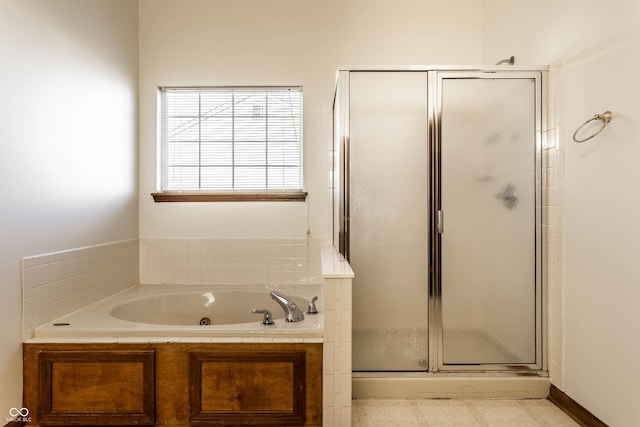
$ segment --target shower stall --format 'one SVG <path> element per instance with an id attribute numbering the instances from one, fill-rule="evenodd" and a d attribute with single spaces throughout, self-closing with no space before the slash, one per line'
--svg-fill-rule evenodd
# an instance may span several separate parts
<path id="1" fill-rule="evenodd" d="M 489 69 L 428 67 L 405 69 L 353 69 L 339 71 L 334 102 L 333 241 L 354 269 L 353 293 L 352 368 L 355 376 L 455 373 L 506 373 L 545 375 L 542 282 L 542 141 L 545 70 L 495 67 Z"/>

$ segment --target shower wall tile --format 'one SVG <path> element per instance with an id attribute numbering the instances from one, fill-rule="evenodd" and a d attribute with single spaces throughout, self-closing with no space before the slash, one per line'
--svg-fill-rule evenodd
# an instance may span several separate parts
<path id="1" fill-rule="evenodd" d="M 35 328 L 64 315 L 138 284 L 139 252 L 138 239 L 129 240 L 26 257 L 22 259 L 23 315 L 23 339 L 30 339 Z"/>
<path id="2" fill-rule="evenodd" d="M 550 67 L 549 80 L 549 104 L 547 142 L 545 153 L 545 175 L 546 179 L 543 191 L 547 194 L 544 198 L 544 222 L 545 226 L 544 237 L 546 255 L 544 259 L 544 287 L 547 297 L 547 323 L 548 339 L 547 352 L 548 368 L 552 383 L 562 389 L 564 363 L 563 348 L 564 334 L 563 330 L 564 298 L 563 264 L 564 260 L 563 212 L 564 198 L 563 184 L 564 178 L 564 153 L 563 149 L 564 121 L 564 93 L 563 64 L 560 62 Z"/>
<path id="3" fill-rule="evenodd" d="M 323 371 L 324 390 L 323 409 L 323 426 L 351 426 L 352 368 L 352 341 L 351 337 L 352 315 L 352 283 L 353 273 L 349 265 L 340 258 L 333 247 L 321 248 L 322 272 L 324 279 L 323 293 L 324 299 L 324 339 L 323 354 L 324 358 Z"/>

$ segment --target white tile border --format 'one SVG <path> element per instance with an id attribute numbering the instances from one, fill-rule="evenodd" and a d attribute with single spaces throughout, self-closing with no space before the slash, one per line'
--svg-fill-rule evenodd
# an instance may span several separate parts
<path id="1" fill-rule="evenodd" d="M 351 357 L 352 353 L 351 331 L 352 317 L 352 279 L 354 275 L 348 263 L 339 256 L 333 247 L 323 247 L 321 251 L 322 269 L 324 280 L 324 328 L 323 365 L 323 426 L 351 426 L 352 373 Z"/>
<path id="2" fill-rule="evenodd" d="M 251 285 L 275 282 L 283 284 L 306 283 L 320 283 L 322 279 L 319 258 L 320 242 L 310 241 L 306 237 L 289 239 L 215 239 L 211 238 L 193 239 L 181 239 L 143 238 L 140 242 L 140 282 L 147 284 L 200 284 Z"/>
<path id="3" fill-rule="evenodd" d="M 548 362 L 547 366 L 552 383 L 561 389 L 564 379 L 564 271 L 563 263 L 564 259 L 563 249 L 564 235 L 563 215 L 564 201 L 564 171 L 563 164 L 564 142 L 562 137 L 564 125 L 564 61 L 551 65 L 549 75 L 549 103 L 546 160 L 546 168 L 549 178 L 544 189 L 546 193 L 544 234 L 545 244 L 544 249 L 547 253 L 544 263 L 544 287 L 547 292 L 547 327 L 548 333 L 546 357 Z"/>
<path id="4" fill-rule="evenodd" d="M 22 260 L 23 318 L 23 340 L 31 339 L 34 328 L 138 284 L 139 277 L 138 266 L 139 250 L 138 239 L 127 240 L 25 257 Z"/>

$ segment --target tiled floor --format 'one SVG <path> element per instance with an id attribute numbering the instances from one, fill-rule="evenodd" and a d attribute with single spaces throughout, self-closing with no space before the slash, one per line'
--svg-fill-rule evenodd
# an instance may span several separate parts
<path id="1" fill-rule="evenodd" d="M 531 400 L 447 399 L 401 400 L 373 399 L 353 400 L 352 413 L 352 427 L 411 427 L 416 426 L 439 427 L 546 427 L 559 427 L 580 426 L 548 400 Z"/>

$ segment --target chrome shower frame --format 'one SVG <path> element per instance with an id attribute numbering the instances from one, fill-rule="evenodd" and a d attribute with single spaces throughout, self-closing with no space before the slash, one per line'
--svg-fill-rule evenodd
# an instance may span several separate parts
<path id="1" fill-rule="evenodd" d="M 542 230 L 544 210 L 542 204 L 542 192 L 544 181 L 542 152 L 547 124 L 547 67 L 515 67 L 441 66 L 412 66 L 408 67 L 349 67 L 338 71 L 333 103 L 334 121 L 333 133 L 331 187 L 333 198 L 332 220 L 334 245 L 348 261 L 350 255 L 349 236 L 350 229 L 349 202 L 350 137 L 349 130 L 349 77 L 351 72 L 427 72 L 429 90 L 427 94 L 428 114 L 428 159 L 429 163 L 427 180 L 429 190 L 427 211 L 429 248 L 428 253 L 429 278 L 428 311 L 429 318 L 428 373 L 500 373 L 527 374 L 545 376 L 547 369 L 546 344 L 547 340 L 546 311 L 546 291 L 543 279 L 543 235 Z M 487 364 L 447 365 L 443 363 L 442 332 L 441 233 L 442 225 L 441 218 L 438 214 L 441 210 L 441 159 L 442 81 L 447 78 L 488 79 L 503 78 L 529 78 L 535 81 L 536 100 L 535 135 L 535 314 L 535 364 Z"/>
<path id="2" fill-rule="evenodd" d="M 429 145 L 430 161 L 429 198 L 430 204 L 428 212 L 435 213 L 442 212 L 441 152 L 442 144 L 441 126 L 443 95 L 443 80 L 448 79 L 533 79 L 535 83 L 535 198 L 535 295 L 536 317 L 535 321 L 536 339 L 535 348 L 536 362 L 531 364 L 490 364 L 448 365 L 444 363 L 443 347 L 442 299 L 441 242 L 442 226 L 439 215 L 431 215 L 430 232 L 429 240 L 431 244 L 429 265 L 431 273 L 429 287 L 429 371 L 434 372 L 512 372 L 522 373 L 546 371 L 546 358 L 544 354 L 546 341 L 545 306 L 543 297 L 546 293 L 543 288 L 542 263 L 543 244 L 542 239 L 543 212 L 542 205 L 542 146 L 543 130 L 547 128 L 545 112 L 546 108 L 545 99 L 546 75 L 545 70 L 515 70 L 511 68 L 507 70 L 441 70 L 429 72 L 429 85 L 432 89 L 429 94 Z"/>

